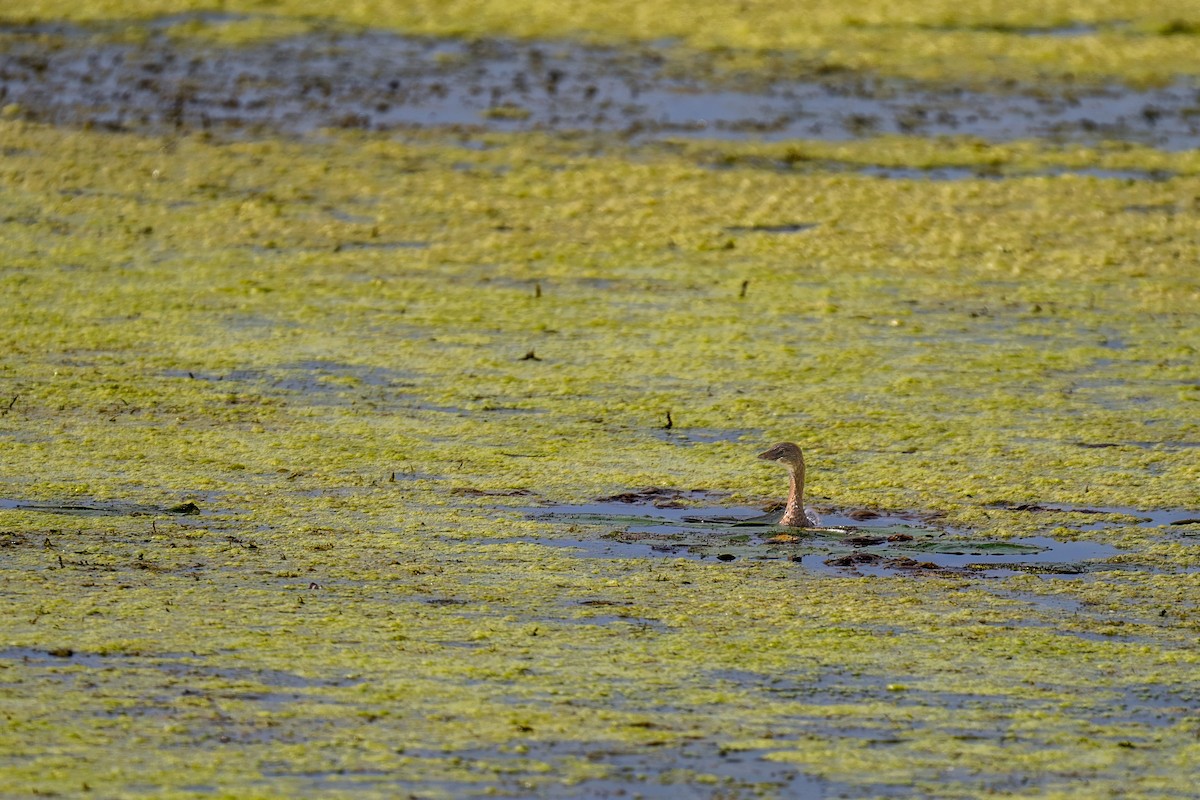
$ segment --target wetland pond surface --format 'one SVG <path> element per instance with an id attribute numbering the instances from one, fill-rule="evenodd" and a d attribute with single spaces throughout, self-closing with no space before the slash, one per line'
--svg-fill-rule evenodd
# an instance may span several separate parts
<path id="1" fill-rule="evenodd" d="M 788 560 L 819 572 L 858 575 L 966 573 L 991 577 L 1021 572 L 1072 575 L 1098 568 L 1114 568 L 1103 561 L 1124 552 L 1110 545 L 1087 541 L 1062 541 L 1045 536 L 998 540 L 973 539 L 967 532 L 938 526 L 935 516 L 910 513 L 881 513 L 867 510 L 822 514 L 823 528 L 797 528 L 777 525 L 782 511 L 765 513 L 753 508 L 699 509 L 685 507 L 683 500 L 695 500 L 696 492 L 655 497 L 656 493 L 649 490 L 581 505 L 523 509 L 532 518 L 566 525 L 569 532 L 592 534 L 586 537 L 536 539 L 541 544 L 573 548 L 588 556 L 617 558 L 676 557 L 722 560 Z M 1157 521 L 1161 515 L 1141 518 L 1146 522 Z"/>
<path id="2" fill-rule="evenodd" d="M 846 140 L 884 135 L 973 136 L 996 142 L 1036 138 L 1067 142 L 1133 141 L 1169 150 L 1189 150 L 1200 138 L 1200 118 L 1194 114 L 1195 87 L 1187 78 L 1163 87 L 1137 89 L 1116 84 L 1088 87 L 1027 86 L 991 91 L 837 72 L 816 75 L 795 63 L 769 75 L 722 72 L 707 53 L 679 53 L 666 43 L 620 48 L 498 38 L 471 40 L 409 36 L 383 31 L 317 31 L 231 47 L 178 38 L 173 29 L 190 23 L 215 29 L 245 20 L 241 14 L 174 15 L 144 24 L 136 41 L 120 36 L 121 26 L 54 24 L 0 27 L 0 104 L 9 104 L 30 121 L 147 131 L 214 129 L 301 134 L 324 128 L 384 130 L 418 127 L 452 127 L 498 131 L 594 131 L 646 139 L 670 137 Z"/>
<path id="3" fill-rule="evenodd" d="M 6 791 L 14 796 L 161 795 L 667 797 L 1055 795 L 1191 797 L 1185 765 L 1197 750 L 1196 579 L 1200 511 L 956 501 L 962 517 L 835 508 L 819 529 L 795 529 L 717 493 L 655 489 L 554 506 L 530 491 L 585 469 L 592 488 L 707 479 L 735 446 L 786 423 L 837 427 L 843 452 L 860 451 L 882 431 L 905 442 L 955 441 L 955 459 L 920 453 L 918 494 L 868 494 L 865 460 L 895 463 L 895 452 L 856 455 L 824 490 L 848 503 L 937 505 L 943 497 L 1047 497 L 1194 506 L 1194 307 L 1186 267 L 1194 262 L 1194 168 L 1186 155 L 1200 139 L 1194 76 L 1156 86 L 921 82 L 781 61 L 757 74 L 723 68 L 734 60 L 665 42 L 604 48 L 563 41 L 421 37 L 304 22 L 304 33 L 223 45 L 222 27 L 274 17 L 210 12 L 115 23 L 0 24 L 0 99 L 9 165 L 5 278 L 14 293 L 3 412 L 9 488 L 0 504 L 6 612 L 0 634 Z M 987 152 L 890 164 L 872 142 L 887 135 L 1036 142 L 1047 180 L 1011 181 Z M 772 398 L 803 359 L 837 379 L 807 386 L 786 418 Z M 858 166 L 836 147 L 776 151 L 738 140 L 862 141 L 871 154 Z M 694 406 L 702 426 L 646 431 L 645 418 L 667 404 Z M 575 133 L 651 144 L 629 164 Z M 531 149 L 547 132 L 571 143 L 571 156 Z M 695 378 L 681 380 L 675 364 L 703 363 Z M 789 171 L 840 174 L 792 182 Z M 1115 180 L 1060 183 L 1062 173 Z M 780 313 L 744 313 L 761 298 Z M 1108 151 L 1072 158 L 1077 144 Z"/>

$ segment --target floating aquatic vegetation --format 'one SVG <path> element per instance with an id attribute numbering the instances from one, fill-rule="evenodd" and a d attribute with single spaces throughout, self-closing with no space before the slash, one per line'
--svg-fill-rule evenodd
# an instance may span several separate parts
<path id="1" fill-rule="evenodd" d="M 495 133 L 477 113 L 470 128 L 371 135 L 357 118 L 295 140 L 196 132 L 186 98 L 162 136 L 34 125 L 10 96 L 0 121 L 0 284 L 7 302 L 0 332 L 0 552 L 3 787 L 10 795 L 394 795 L 803 794 L 967 797 L 1026 793 L 1176 797 L 1190 794 L 1197 684 L 1195 508 L 1197 419 L 1196 155 L 1119 142 L 928 140 L 918 135 L 775 142 Z M 1146 16 L 1128 32 L 1080 11 L 1091 33 L 1037 38 L 1025 30 L 1061 24 L 1015 5 L 995 14 L 894 4 L 856 20 L 809 11 L 844 46 L 829 62 L 939 70 L 970 45 L 974 67 L 1009 72 L 1078 46 L 1064 70 L 1123 77 L 1188 65 L 1198 52 L 1185 29 L 1159 34 Z M 785 435 L 805 441 L 816 505 L 857 509 L 834 531 L 809 533 L 682 520 L 706 510 L 738 511 L 778 492 L 778 476 L 752 459 L 758 447 Z M 539 37 L 616 13 L 623 31 L 640 16 L 610 4 L 472 6 L 342 4 L 374 20 L 424 9 L 426 32 L 451 24 Z M 228 37 L 272 53 L 269 32 L 328 31 L 323 21 L 255 21 L 174 19 L 170 54 Z M 534 518 L 518 509 L 628 495 L 643 505 L 628 522 Z M 699 46 L 759 30 L 728 23 L 738 5 L 678 19 Z M 10 29 L 3 40 L 45 36 L 21 70 L 50 63 L 62 31 Z M 937 519 L 872 519 L 866 508 L 939 508 Z M 771 55 L 745 40 L 720 63 L 733 69 Z M 152 39 L 126 21 L 96 41 Z M 797 29 L 771 24 L 761 35 L 791 37 Z"/>

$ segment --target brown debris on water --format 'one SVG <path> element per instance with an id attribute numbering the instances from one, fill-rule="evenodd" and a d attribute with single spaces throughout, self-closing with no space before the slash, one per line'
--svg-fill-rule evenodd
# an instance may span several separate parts
<path id="1" fill-rule="evenodd" d="M 843 541 L 847 544 L 856 547 L 863 547 L 881 544 L 888 540 L 888 537 L 876 535 L 861 534 L 848 537 Z"/>
<path id="2" fill-rule="evenodd" d="M 678 499 L 681 495 L 680 490 L 668 488 L 651 486 L 643 489 L 620 493 L 596 499 L 600 502 L 639 503 Z"/>
<path id="3" fill-rule="evenodd" d="M 881 564 L 885 559 L 881 556 L 873 553 L 865 552 L 856 552 L 827 559 L 823 562 L 828 566 L 841 567 L 853 567 L 861 565 L 874 565 Z"/>

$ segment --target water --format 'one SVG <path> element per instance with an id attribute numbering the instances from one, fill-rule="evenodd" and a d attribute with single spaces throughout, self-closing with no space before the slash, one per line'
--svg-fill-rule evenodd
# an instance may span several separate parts
<path id="1" fill-rule="evenodd" d="M 5 510 L 30 511 L 78 516 L 100 517 L 105 516 L 159 516 L 164 515 L 187 516 L 205 513 L 202 509 L 193 502 L 186 501 L 170 506 L 162 506 L 121 501 L 100 501 L 85 499 L 78 499 L 56 502 L 39 502 L 0 498 L 0 511 Z"/>
<path id="2" fill-rule="evenodd" d="M 1088 519 L 1099 516 L 1118 516 L 1124 518 L 1119 520 L 1107 519 L 1097 519 L 1086 524 L 1070 526 L 1075 530 L 1088 531 L 1131 526 L 1145 528 L 1179 527 L 1200 527 L 1200 511 L 1185 509 L 1165 509 L 1143 510 L 1130 507 L 1098 506 L 1080 507 L 1055 503 L 1041 503 L 1007 507 L 1002 507 L 1008 511 L 1041 512 L 1059 512 L 1081 515 Z"/>
<path id="3" fill-rule="evenodd" d="M 170 35 L 170 24 L 222 24 L 223 18 L 177 16 L 145 24 L 144 41 L 121 40 L 121 26 L 53 24 L 0 27 L 0 104 L 15 104 L 27 119 L 58 124 L 158 131 L 226 129 L 297 134 L 331 127 L 385 130 L 409 127 L 450 126 L 503 131 L 608 131 L 634 138 L 810 139 L 843 140 L 881 135 L 972 136 L 994 141 L 1042 138 L 1064 142 L 1133 141 L 1169 150 L 1190 149 L 1200 143 L 1200 116 L 1193 114 L 1197 86 L 1187 77 L 1163 88 L 1135 89 L 1116 85 L 1056 90 L 1047 86 L 993 93 L 856 75 L 763 78 L 751 75 L 707 77 L 719 72 L 710 55 L 674 53 L 667 44 L 609 48 L 545 41 L 435 39 L 375 31 L 349 33 L 327 30 L 233 47 L 197 44 Z M 954 178 L 954 171 L 942 171 L 936 179 Z M 799 65 L 780 70 L 804 75 Z"/>
<path id="4" fill-rule="evenodd" d="M 1086 541 L 1062 541 L 1042 536 L 999 541 L 981 539 L 938 525 L 926 515 L 866 512 L 832 513 L 822 516 L 823 528 L 801 529 L 776 525 L 781 512 L 765 514 L 753 508 L 694 509 L 685 506 L 702 493 L 642 492 L 623 496 L 625 501 L 611 499 L 581 505 L 523 509 L 536 519 L 595 529 L 595 537 L 521 539 L 551 546 L 569 548 L 587 557 L 621 558 L 676 557 L 725 561 L 790 561 L 812 571 L 837 574 L 878 575 L 925 573 L 950 573 L 995 576 L 1026 572 L 1079 575 L 1102 565 L 1103 561 L 1124 552 L 1108 544 Z"/>

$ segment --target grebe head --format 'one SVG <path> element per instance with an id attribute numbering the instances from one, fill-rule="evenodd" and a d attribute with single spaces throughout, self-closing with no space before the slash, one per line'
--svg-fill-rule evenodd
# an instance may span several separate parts
<path id="1" fill-rule="evenodd" d="M 804 459 L 800 448 L 795 443 L 786 442 L 776 444 L 764 452 L 758 455 L 759 459 L 776 461 L 792 468 L 804 466 Z"/>

